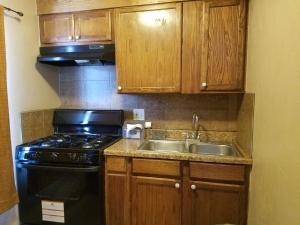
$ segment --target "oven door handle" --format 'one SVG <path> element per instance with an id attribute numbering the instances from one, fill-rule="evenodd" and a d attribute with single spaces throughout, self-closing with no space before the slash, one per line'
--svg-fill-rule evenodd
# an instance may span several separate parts
<path id="1" fill-rule="evenodd" d="M 68 172 L 98 172 L 100 171 L 100 167 L 98 166 L 80 167 L 72 167 L 54 166 L 49 166 L 32 164 L 22 163 L 17 163 L 17 167 L 19 168 L 34 169 L 42 169 L 56 171 L 63 171 L 61 170 Z"/>

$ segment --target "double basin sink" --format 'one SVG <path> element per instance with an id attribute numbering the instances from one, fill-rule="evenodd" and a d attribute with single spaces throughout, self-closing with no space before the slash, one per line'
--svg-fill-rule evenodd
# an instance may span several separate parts
<path id="1" fill-rule="evenodd" d="M 208 155 L 227 156 L 238 156 L 239 154 L 237 150 L 232 146 L 226 145 L 222 145 L 206 143 L 203 143 L 199 141 L 195 140 L 178 141 L 166 140 L 147 140 L 137 149 L 140 150 L 149 151 L 172 152 L 188 153 Z"/>

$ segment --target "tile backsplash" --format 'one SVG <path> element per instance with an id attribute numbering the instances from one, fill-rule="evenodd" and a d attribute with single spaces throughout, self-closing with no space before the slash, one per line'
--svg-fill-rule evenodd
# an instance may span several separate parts
<path id="1" fill-rule="evenodd" d="M 107 109 L 123 109 L 125 112 L 125 120 L 132 120 L 132 110 L 135 108 L 144 108 L 146 121 L 151 121 L 153 129 L 147 130 L 147 136 L 156 139 L 166 138 L 167 139 L 184 139 L 191 132 L 192 126 L 192 117 L 193 113 L 199 114 L 201 129 L 200 136 L 202 141 L 209 142 L 230 142 L 234 141 L 247 152 L 246 153 L 251 154 L 252 150 L 254 102 L 254 94 L 212 94 L 192 95 L 170 94 L 149 94 L 139 95 L 117 94 L 116 89 L 116 75 L 114 66 L 108 66 L 102 67 L 98 66 L 90 67 L 65 67 L 60 69 L 60 84 L 59 93 L 62 103 L 61 108 Z M 53 109 L 48 110 L 43 110 L 26 112 L 22 113 L 22 128 L 23 142 L 26 142 L 49 135 L 53 133 L 52 123 L 53 115 Z"/>
<path id="2" fill-rule="evenodd" d="M 188 130 L 192 128 L 192 115 L 194 112 L 198 113 L 202 130 L 211 131 L 236 131 L 237 127 L 238 109 L 240 104 L 240 99 L 238 94 L 228 94 L 224 95 L 220 94 L 192 95 L 168 94 L 151 94 L 139 95 L 117 94 L 116 83 L 116 77 L 115 66 L 90 66 L 86 67 L 65 67 L 60 69 L 60 95 L 63 108 L 78 108 L 101 109 L 121 109 L 125 110 L 125 116 L 127 120 L 132 119 L 132 109 L 137 108 L 141 108 L 145 109 L 145 116 L 147 121 L 152 121 L 153 128 L 158 129 L 184 129 Z"/>
<path id="3" fill-rule="evenodd" d="M 53 128 L 52 124 L 53 118 L 53 114 L 54 110 L 52 109 L 48 109 L 44 110 L 40 110 L 24 112 L 21 114 L 22 134 L 23 143 L 26 143 L 34 140 L 40 138 L 53 134 Z"/>

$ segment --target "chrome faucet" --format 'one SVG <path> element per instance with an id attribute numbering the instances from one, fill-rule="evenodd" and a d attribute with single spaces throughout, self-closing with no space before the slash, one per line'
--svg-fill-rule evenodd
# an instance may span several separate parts
<path id="1" fill-rule="evenodd" d="M 193 137 L 193 139 L 198 139 L 199 135 L 199 124 L 200 126 L 199 121 L 199 116 L 195 113 L 194 112 L 192 119 L 192 128 L 194 132 Z"/>

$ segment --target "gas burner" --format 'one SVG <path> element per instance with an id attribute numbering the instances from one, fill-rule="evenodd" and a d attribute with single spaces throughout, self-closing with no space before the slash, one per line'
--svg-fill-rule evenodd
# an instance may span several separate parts
<path id="1" fill-rule="evenodd" d="M 52 144 L 48 142 L 43 142 L 41 145 L 41 147 L 48 147 L 52 146 Z"/>
<path id="2" fill-rule="evenodd" d="M 81 147 L 84 149 L 89 149 L 93 148 L 93 145 L 89 143 L 84 143 Z"/>
<path id="3" fill-rule="evenodd" d="M 65 141 L 63 138 L 60 138 L 56 140 L 58 143 L 61 143 Z"/>

